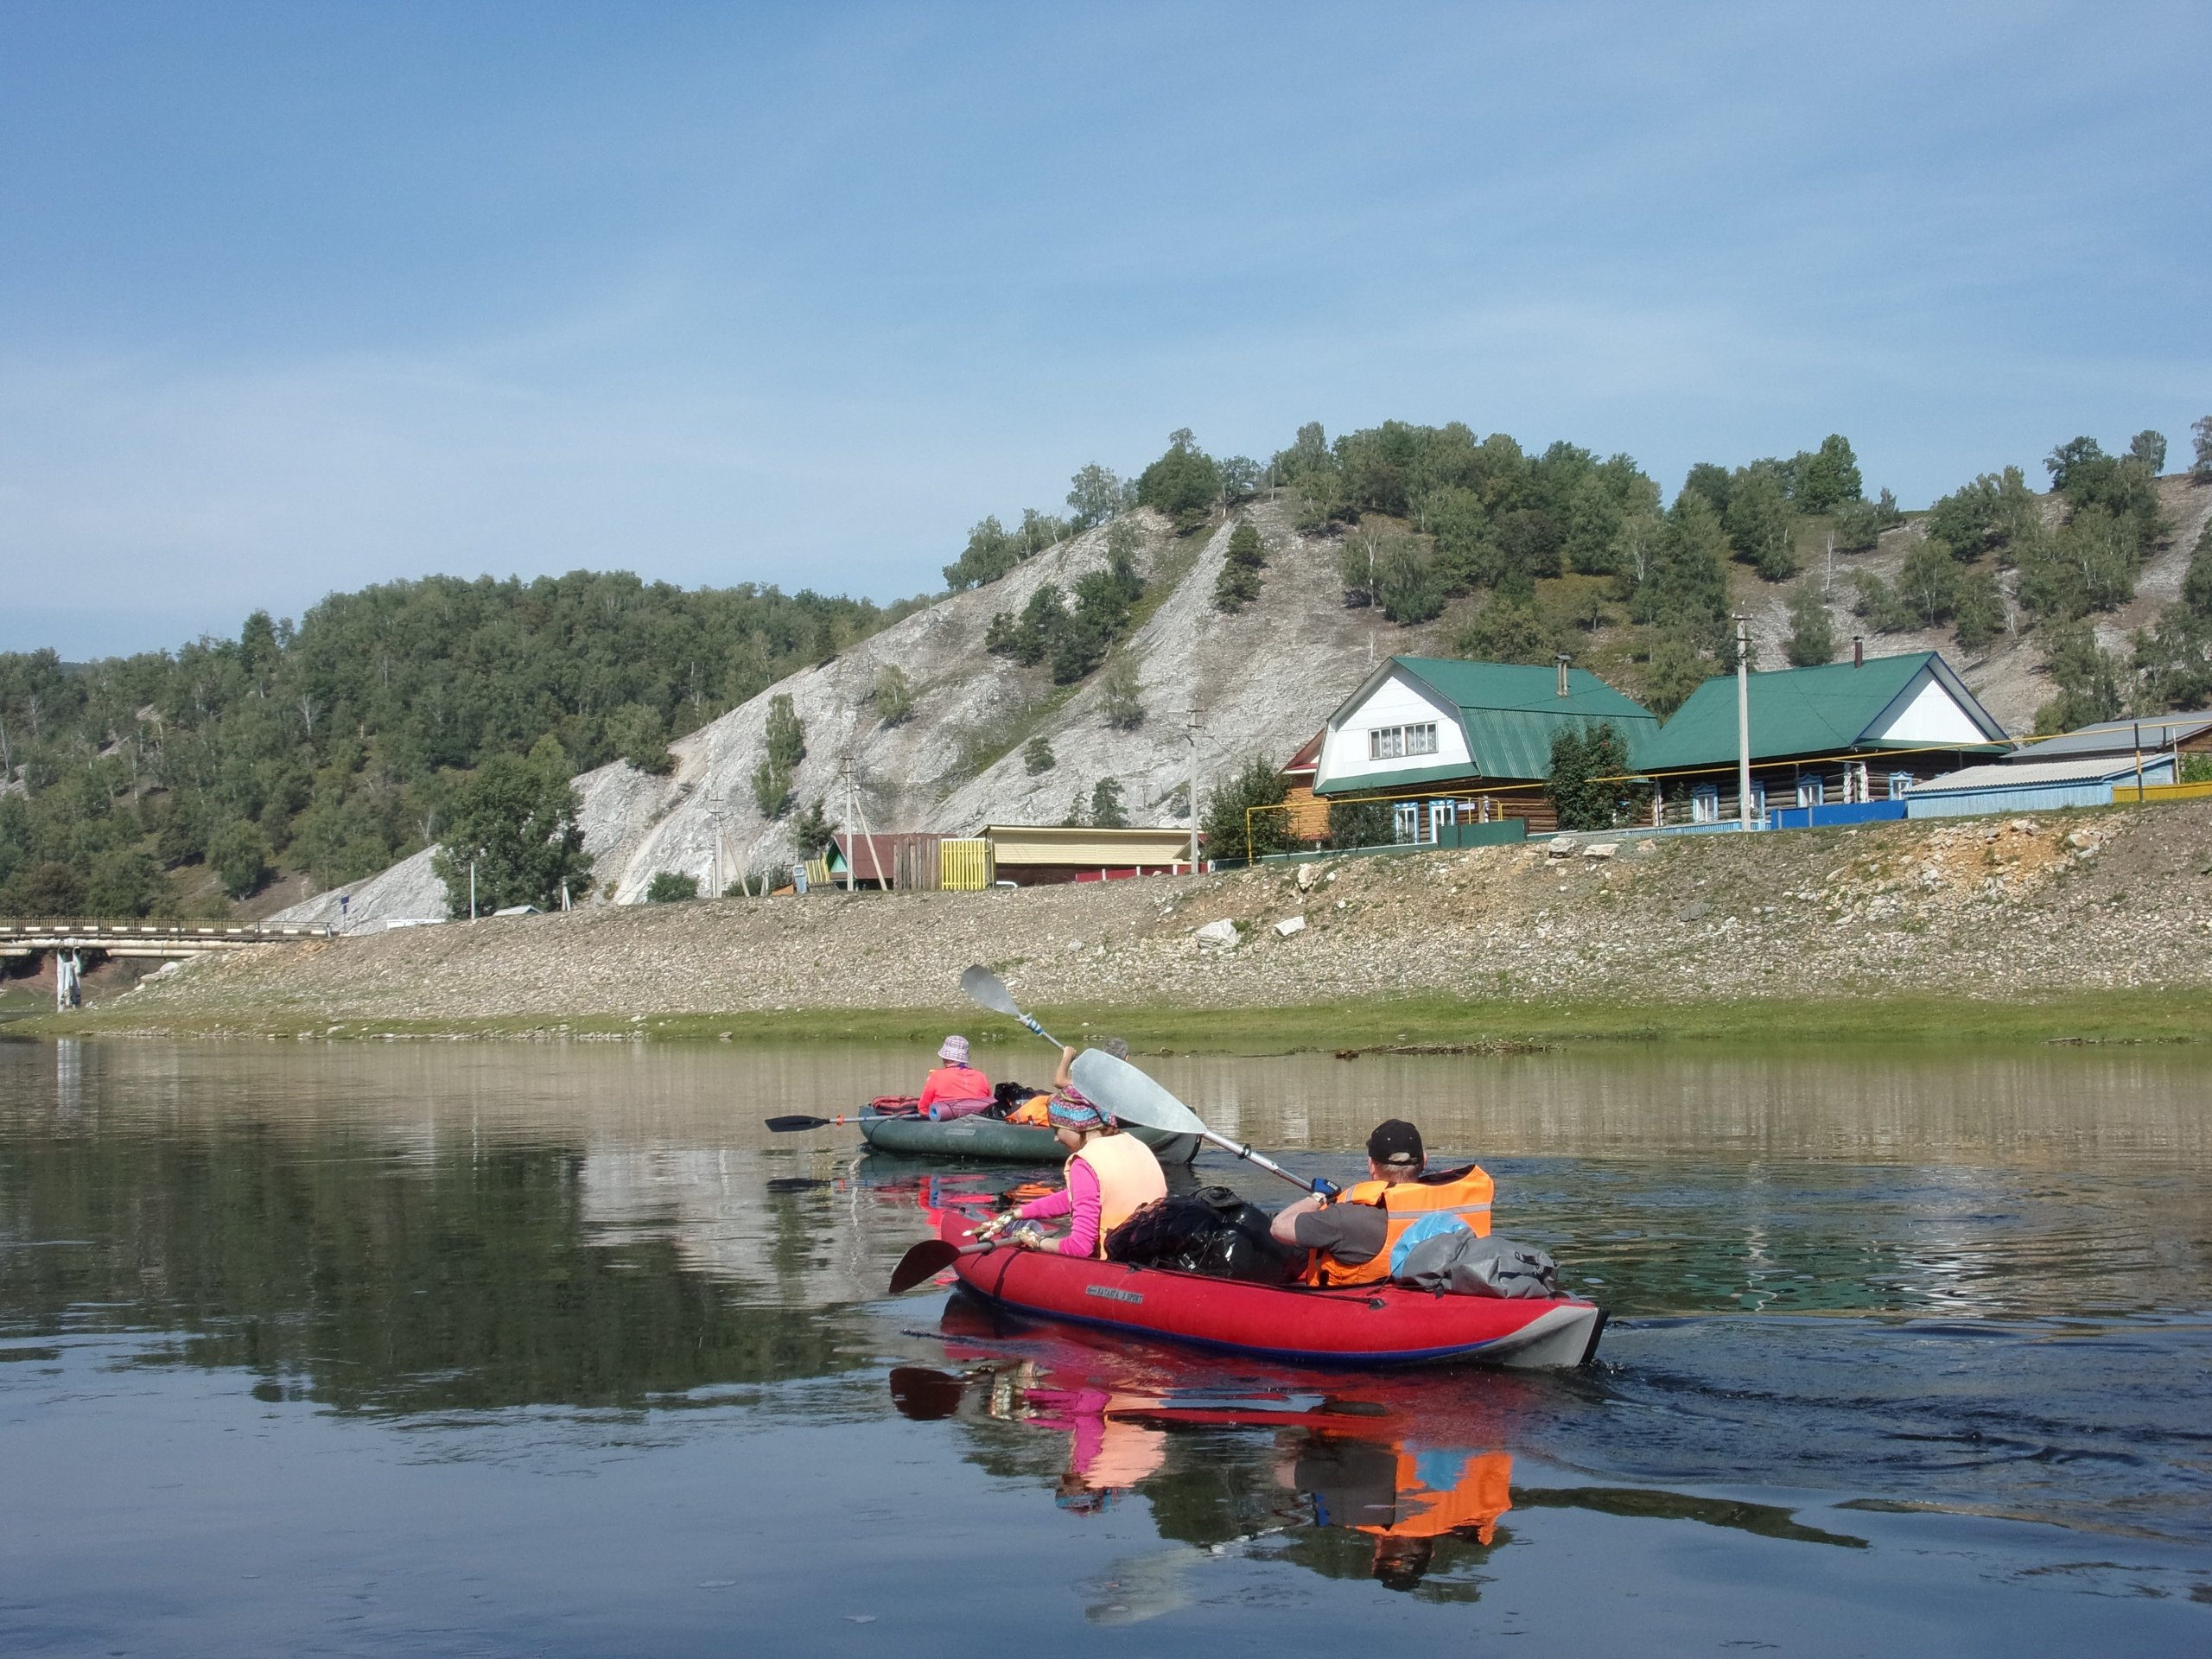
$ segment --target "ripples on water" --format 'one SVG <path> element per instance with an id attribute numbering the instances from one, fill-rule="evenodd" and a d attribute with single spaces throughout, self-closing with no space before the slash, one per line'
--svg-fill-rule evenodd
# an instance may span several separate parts
<path id="1" fill-rule="evenodd" d="M 902 1083 L 922 1056 L 630 1049 L 0 1047 L 0 1435 L 28 1489 L 73 1493 L 15 1538 L 35 1573 L 0 1586 L 0 1635 L 13 1649 L 219 1648 L 243 1637 L 589 1651 L 645 1630 L 670 1651 L 728 1633 L 701 1596 L 742 1605 L 750 1625 L 817 1647 L 958 1632 L 980 1592 L 1075 1646 L 1128 1624 L 1281 1640 L 1345 1619 L 1438 1618 L 1485 1634 L 1621 1640 L 1663 1625 L 1687 1644 L 1762 1640 L 1824 1599 L 2046 1650 L 2076 1618 L 2104 1644 L 2156 1652 L 2212 1618 L 2212 1221 L 2202 1060 L 2154 1052 L 1949 1058 L 1551 1055 L 1499 1059 L 1175 1059 L 1155 1068 L 1219 1127 L 1340 1179 L 1376 1116 L 1416 1117 L 1436 1152 L 1478 1155 L 1499 1179 L 1501 1232 L 1544 1244 L 1615 1317 L 1599 1368 L 1576 1376 L 1309 1373 L 998 1323 L 935 1292 L 888 1302 L 881 1286 L 931 1200 L 990 1194 L 1023 1172 L 949 1170 L 860 1156 L 842 1135 L 766 1136 L 768 1112 L 837 1110 Z M 1211 1158 L 1200 1170 L 1271 1205 L 1288 1189 Z M 407 1595 L 339 1587 L 363 1572 Z M 671 1600 L 635 1599 L 672 1570 Z M 857 1583 L 879 1611 L 842 1609 Z"/>

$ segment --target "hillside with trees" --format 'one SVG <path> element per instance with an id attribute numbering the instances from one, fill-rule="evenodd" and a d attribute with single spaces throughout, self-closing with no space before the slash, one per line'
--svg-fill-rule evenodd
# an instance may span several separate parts
<path id="1" fill-rule="evenodd" d="M 2057 444 L 2037 470 L 2001 465 L 1913 514 L 1869 483 L 1841 434 L 1788 455 L 1694 467 L 1672 499 L 1629 456 L 1395 422 L 1331 438 L 1310 423 L 1265 463 L 1210 455 L 1188 429 L 1131 479 L 1094 463 L 1073 477 L 1065 512 L 983 518 L 944 571 L 944 594 L 892 607 L 750 586 L 689 592 L 619 573 L 504 582 L 435 577 L 328 597 L 294 626 L 257 612 L 232 639 L 74 666 L 42 652 L 0 656 L 0 913 L 208 914 L 352 883 L 405 861 L 409 914 L 445 901 L 431 850 L 527 796 L 560 856 L 505 855 L 521 891 L 640 898 L 655 874 L 743 880 L 854 820 L 878 830 L 1096 817 L 1182 822 L 1193 806 L 1228 822 L 1241 799 L 1381 656 L 1407 651 L 1542 663 L 1561 652 L 1663 714 L 1733 661 L 1732 613 L 1751 617 L 1755 666 L 1832 660 L 1861 634 L 1875 652 L 1940 646 L 2014 730 L 2212 702 L 2212 420 L 2197 423 L 2190 472 L 2164 475 L 2164 439 L 2147 431 L 2112 453 L 2086 436 Z M 575 801 L 544 793 L 573 775 Z"/>

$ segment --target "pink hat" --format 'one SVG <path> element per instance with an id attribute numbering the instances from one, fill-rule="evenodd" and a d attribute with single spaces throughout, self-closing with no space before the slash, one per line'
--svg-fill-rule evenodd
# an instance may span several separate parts
<path id="1" fill-rule="evenodd" d="M 956 1065 L 967 1065 L 969 1061 L 969 1047 L 968 1040 L 963 1035 L 954 1034 L 947 1037 L 938 1052 L 938 1058 Z"/>

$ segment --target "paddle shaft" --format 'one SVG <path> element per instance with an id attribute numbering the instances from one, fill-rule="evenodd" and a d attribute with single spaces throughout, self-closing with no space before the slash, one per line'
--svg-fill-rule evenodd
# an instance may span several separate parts
<path id="1" fill-rule="evenodd" d="M 1198 1132 L 1205 1140 L 1268 1172 L 1312 1194 L 1329 1198 L 1337 1197 L 1342 1190 L 1332 1183 L 1319 1179 L 1310 1181 L 1290 1172 L 1247 1145 L 1242 1145 L 1209 1128 L 1201 1128 Z"/>

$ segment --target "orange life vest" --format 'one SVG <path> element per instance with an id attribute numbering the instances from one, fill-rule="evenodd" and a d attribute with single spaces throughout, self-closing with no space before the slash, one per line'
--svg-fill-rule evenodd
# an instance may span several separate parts
<path id="1" fill-rule="evenodd" d="M 1095 1136 L 1068 1159 L 1070 1166 L 1080 1160 L 1089 1166 L 1099 1183 L 1101 1209 L 1094 1256 L 1104 1259 L 1106 1235 L 1144 1205 L 1166 1196 L 1164 1174 L 1151 1148 L 1130 1133 L 1117 1133 Z"/>
<path id="2" fill-rule="evenodd" d="M 1408 1229 L 1426 1217 L 1440 1213 L 1453 1214 L 1478 1236 L 1490 1233 L 1493 1185 L 1491 1177 L 1478 1166 L 1471 1165 L 1395 1183 L 1376 1180 L 1361 1181 L 1347 1190 L 1334 1202 L 1367 1205 L 1383 1208 L 1388 1218 L 1383 1245 L 1371 1259 L 1357 1264 L 1337 1263 L 1318 1250 L 1311 1252 L 1304 1281 L 1313 1286 L 1344 1286 L 1377 1282 L 1389 1278 L 1391 1251 Z"/>
<path id="3" fill-rule="evenodd" d="M 1031 1096 L 1008 1114 L 1007 1121 L 1016 1124 L 1049 1127 L 1048 1108 L 1051 1096 L 1046 1094 L 1038 1094 Z"/>

